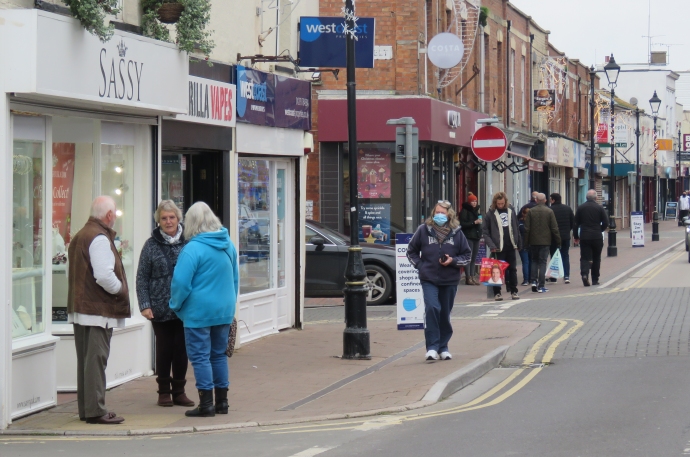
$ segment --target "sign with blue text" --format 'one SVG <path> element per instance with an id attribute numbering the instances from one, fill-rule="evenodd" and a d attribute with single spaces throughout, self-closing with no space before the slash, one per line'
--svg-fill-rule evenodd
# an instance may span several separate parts
<path id="1" fill-rule="evenodd" d="M 300 34 L 299 63 L 300 67 L 346 67 L 346 35 L 344 31 L 344 17 L 306 17 L 302 16 L 300 20 Z M 375 18 L 358 18 L 356 27 L 355 56 L 355 67 L 360 68 L 374 68 L 374 56 Z"/>
<path id="2" fill-rule="evenodd" d="M 413 234 L 398 233 L 396 236 L 396 287 L 397 309 L 397 326 L 398 330 L 424 329 L 425 309 L 422 290 L 417 271 L 409 261 L 406 254 L 408 245 Z"/>

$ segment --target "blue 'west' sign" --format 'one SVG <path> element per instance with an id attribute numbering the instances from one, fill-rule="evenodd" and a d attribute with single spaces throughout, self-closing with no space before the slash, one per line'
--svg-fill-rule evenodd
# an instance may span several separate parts
<path id="1" fill-rule="evenodd" d="M 299 55 L 301 67 L 346 67 L 346 37 L 343 29 L 344 17 L 300 17 L 300 46 Z M 373 68 L 374 62 L 375 18 L 359 18 L 357 22 L 355 49 L 356 68 Z"/>

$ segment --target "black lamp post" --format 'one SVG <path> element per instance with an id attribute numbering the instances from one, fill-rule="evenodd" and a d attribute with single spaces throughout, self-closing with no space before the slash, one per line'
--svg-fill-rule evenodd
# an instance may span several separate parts
<path id="1" fill-rule="evenodd" d="M 355 12 L 353 0 L 346 0 L 345 5 L 347 90 L 348 128 L 350 200 L 350 246 L 348 250 L 348 258 L 345 275 L 346 280 L 344 292 L 345 316 L 346 327 L 343 336 L 343 359 L 370 359 L 370 335 L 367 327 L 366 310 L 366 298 L 368 291 L 366 287 L 366 272 L 362 258 L 362 249 L 359 245 L 359 236 L 357 182 L 357 144 L 356 111 L 355 56 Z"/>
<path id="2" fill-rule="evenodd" d="M 596 73 L 596 68 L 592 65 L 589 70 L 590 82 L 590 157 L 589 180 L 589 189 L 595 189 L 594 163 L 595 149 L 595 125 L 594 121 L 595 103 L 595 97 L 594 80 Z"/>
<path id="3" fill-rule="evenodd" d="M 636 138 L 636 212 L 641 212 L 641 178 L 640 153 L 640 125 L 639 121 L 640 117 L 640 110 L 637 104 L 637 99 L 633 99 L 635 100 L 636 128 L 635 132 Z"/>
<path id="4" fill-rule="evenodd" d="M 654 160 L 653 164 L 654 170 L 655 188 L 653 220 L 653 225 L 652 241 L 659 241 L 658 222 L 658 181 L 657 158 L 657 118 L 661 100 L 657 95 L 655 90 L 653 97 L 649 100 L 653 116 L 654 123 L 653 136 L 653 156 Z"/>
<path id="5" fill-rule="evenodd" d="M 680 162 L 681 158 L 681 131 L 679 127 L 678 134 L 678 146 L 677 163 L 676 167 L 677 171 L 676 176 L 677 174 L 676 181 L 677 185 L 676 186 L 676 198 L 678 198 L 682 192 L 684 187 L 683 179 L 681 175 L 681 166 Z M 679 223 L 682 222 L 679 217 Z"/>
<path id="6" fill-rule="evenodd" d="M 604 69 L 610 88 L 611 99 L 610 104 L 611 128 L 610 148 L 611 158 L 611 172 L 609 190 L 609 227 L 607 256 L 612 257 L 617 256 L 616 235 L 615 210 L 615 186 L 616 182 L 615 171 L 615 165 L 616 161 L 615 152 L 615 120 L 614 116 L 615 94 L 614 89 L 616 85 L 620 70 L 620 66 L 616 64 L 614 57 L 611 55 L 609 61 Z"/>

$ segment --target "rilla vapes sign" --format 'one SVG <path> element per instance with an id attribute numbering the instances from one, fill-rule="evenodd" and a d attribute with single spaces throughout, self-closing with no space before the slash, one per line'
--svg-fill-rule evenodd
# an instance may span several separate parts
<path id="1" fill-rule="evenodd" d="M 343 25 L 345 21 L 343 17 L 301 17 L 299 26 L 300 38 L 299 58 L 301 67 L 346 67 L 346 38 Z M 374 68 L 374 54 L 375 18 L 358 18 L 356 30 L 355 53 L 355 67 L 360 68 Z"/>
<path id="2" fill-rule="evenodd" d="M 185 121 L 229 127 L 234 127 L 236 123 L 235 106 L 236 108 L 236 86 L 232 84 L 228 84 L 193 76 L 189 76 L 188 91 L 188 111 L 186 115 L 178 115 L 175 119 Z"/>

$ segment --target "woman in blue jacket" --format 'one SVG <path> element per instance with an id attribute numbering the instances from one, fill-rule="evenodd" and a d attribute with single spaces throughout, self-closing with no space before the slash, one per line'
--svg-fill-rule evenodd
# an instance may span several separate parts
<path id="1" fill-rule="evenodd" d="M 188 209 L 185 218 L 184 234 L 188 242 L 179 255 L 172 279 L 170 307 L 180 318 L 184 325 L 187 353 L 193 368 L 200 400 L 198 407 L 188 411 L 184 415 L 192 417 L 212 417 L 215 413 L 228 414 L 227 394 L 228 390 L 228 366 L 225 352 L 227 345 L 230 325 L 234 317 L 239 284 L 239 275 L 237 263 L 237 253 L 227 231 L 209 207 L 204 202 L 197 202 Z M 214 406 L 213 399 L 214 389 L 216 401 Z"/>
<path id="2" fill-rule="evenodd" d="M 425 319 L 426 360 L 450 360 L 452 356 L 448 349 L 448 344 L 453 332 L 450 320 L 450 316 L 460 277 L 460 267 L 466 265 L 470 262 L 472 251 L 461 229 L 454 210 L 449 201 L 438 201 L 431 215 L 416 231 L 408 244 L 407 257 L 418 273 L 422 288 L 425 306 Z"/>

